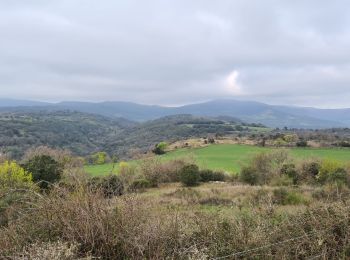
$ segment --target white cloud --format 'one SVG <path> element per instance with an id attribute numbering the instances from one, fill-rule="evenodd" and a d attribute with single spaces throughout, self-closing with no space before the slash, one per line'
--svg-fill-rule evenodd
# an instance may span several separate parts
<path id="1" fill-rule="evenodd" d="M 225 82 L 225 86 L 229 93 L 235 95 L 241 95 L 243 94 L 241 85 L 238 82 L 239 72 L 236 70 L 234 70 L 226 77 Z"/>
<path id="2" fill-rule="evenodd" d="M 202 23 L 206 25 L 210 26 L 214 29 L 218 29 L 222 31 L 226 31 L 230 30 L 231 26 L 231 23 L 228 21 L 224 19 L 219 16 L 206 12 L 198 12 L 196 15 L 197 19 Z"/>
<path id="3" fill-rule="evenodd" d="M 161 0 L 140 1 L 136 0 L 105 1 L 83 0 L 64 0 L 56 1 L 34 0 L 0 1 L 0 97 L 25 98 L 51 100 L 126 100 L 145 103 L 168 104 L 187 103 L 230 96 L 274 103 L 306 105 L 349 106 L 350 87 L 350 6 L 346 0 L 323 1 L 313 0 L 304 1 L 254 0 L 224 0 L 217 2 L 210 0 L 170 0 L 165 2 Z"/>

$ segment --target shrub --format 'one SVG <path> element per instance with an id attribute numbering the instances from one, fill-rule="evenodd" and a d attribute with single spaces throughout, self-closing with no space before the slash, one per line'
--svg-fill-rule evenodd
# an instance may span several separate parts
<path id="1" fill-rule="evenodd" d="M 140 165 L 141 174 L 142 174 L 152 187 L 157 187 L 159 183 L 163 181 L 165 176 L 163 174 L 162 164 L 158 158 L 149 158 L 144 160 L 143 160 Z"/>
<path id="2" fill-rule="evenodd" d="M 215 143 L 215 139 L 213 137 L 209 137 L 208 140 L 209 145 L 210 144 L 214 144 Z"/>
<path id="3" fill-rule="evenodd" d="M 47 189 L 51 184 L 60 180 L 63 172 L 63 170 L 60 164 L 51 157 L 47 155 L 43 155 L 39 156 L 34 157 L 24 164 L 24 168 L 29 172 L 32 173 L 33 179 L 34 182 L 38 183 L 39 187 L 42 189 Z"/>
<path id="4" fill-rule="evenodd" d="M 142 161 L 141 161 L 139 169 L 140 169 L 140 173 L 149 183 L 151 187 L 157 187 L 159 183 L 176 182 L 180 181 L 180 175 L 182 170 L 185 165 L 191 164 L 192 160 L 188 159 L 189 158 L 183 159 L 178 159 L 162 162 L 157 156 L 152 158 L 148 158 Z"/>
<path id="5" fill-rule="evenodd" d="M 323 160 L 320 169 L 319 173 L 317 176 L 317 180 L 322 184 L 326 183 L 327 182 L 341 184 L 348 184 L 348 176 L 347 171 L 343 168 L 341 163 L 337 161 L 328 159 L 327 160 Z"/>
<path id="6" fill-rule="evenodd" d="M 271 166 L 272 168 L 271 161 L 271 154 L 269 153 L 259 153 L 252 158 L 251 165 L 254 169 L 260 173 L 262 181 L 265 182 L 267 181 L 269 173 L 271 172 Z"/>
<path id="7" fill-rule="evenodd" d="M 296 145 L 298 147 L 307 147 L 308 145 L 307 141 L 305 140 L 301 140 L 297 142 Z"/>
<path id="8" fill-rule="evenodd" d="M 131 183 L 131 184 L 129 188 L 130 191 L 142 191 L 146 189 L 151 187 L 151 185 L 149 181 L 145 179 L 137 179 L 135 180 Z"/>
<path id="9" fill-rule="evenodd" d="M 282 175 L 285 175 L 292 179 L 293 183 L 293 184 L 297 184 L 298 180 L 298 171 L 297 173 L 295 164 L 284 164 L 281 169 L 280 172 Z"/>
<path id="10" fill-rule="evenodd" d="M 154 154 L 160 155 L 165 154 L 165 149 L 167 148 L 168 144 L 165 142 L 159 142 L 161 143 L 156 144 L 154 150 L 153 148 L 153 153 L 156 153 Z"/>
<path id="11" fill-rule="evenodd" d="M 124 186 L 125 190 L 127 190 L 129 191 L 132 187 L 134 181 L 138 179 L 144 179 L 144 175 L 140 174 L 138 170 L 135 166 L 125 162 L 120 162 L 119 165 L 119 174 L 118 176 L 121 180 Z"/>
<path id="12" fill-rule="evenodd" d="M 279 170 L 284 163 L 288 160 L 288 152 L 284 150 L 278 150 L 273 152 L 267 153 L 261 153 L 254 156 L 251 162 L 251 167 L 253 167 L 259 175 L 259 184 L 266 184 L 277 175 L 278 175 Z"/>
<path id="13" fill-rule="evenodd" d="M 347 171 L 343 168 L 338 168 L 329 176 L 328 180 L 330 183 L 343 184 L 348 184 L 349 182 L 348 178 L 349 178 Z"/>
<path id="14" fill-rule="evenodd" d="M 343 141 L 339 143 L 339 146 L 342 147 L 350 147 L 350 142 L 346 141 Z"/>
<path id="15" fill-rule="evenodd" d="M 93 154 L 88 157 L 88 163 L 98 165 L 104 164 L 110 161 L 112 161 L 106 152 L 98 152 L 94 154 Z"/>
<path id="16" fill-rule="evenodd" d="M 263 152 L 255 155 L 248 166 L 243 167 L 240 176 L 241 181 L 248 183 L 252 185 L 261 184 L 268 184 L 272 180 L 280 175 L 281 169 L 289 157 L 288 152 L 284 150 L 280 150 L 268 153 Z"/>
<path id="17" fill-rule="evenodd" d="M 195 189 L 185 189 L 176 193 L 190 204 L 185 210 L 177 206 L 160 208 L 154 197 L 123 196 L 114 200 L 107 200 L 98 194 L 82 188 L 71 193 L 55 185 L 50 193 L 40 196 L 31 206 L 31 210 L 24 212 L 20 208 L 21 219 L 13 220 L 8 227 L 0 228 L 0 255 L 17 259 L 63 259 L 67 256 L 73 259 L 89 257 L 100 259 L 214 259 L 231 257 L 234 252 L 245 252 L 237 256 L 243 259 L 309 259 L 322 254 L 322 259 L 349 259 L 348 247 L 350 227 L 349 222 L 350 212 L 348 203 L 336 203 L 311 206 L 303 212 L 298 210 L 290 214 L 268 213 L 263 209 L 249 211 L 244 208 L 233 217 L 225 214 L 216 207 L 211 212 L 199 211 L 189 203 L 221 204 L 230 205 L 228 199 L 217 197 L 204 197 Z M 258 205 L 269 201 L 269 189 L 256 194 L 257 199 L 263 198 L 263 202 L 256 201 Z M 302 194 L 289 196 L 286 203 L 297 204 L 303 200 Z M 282 198 L 287 198 L 286 193 L 282 191 Z"/>
<path id="18" fill-rule="evenodd" d="M 304 162 L 302 165 L 302 172 L 307 176 L 314 178 L 318 175 L 321 167 L 319 163 L 317 162 Z"/>
<path id="19" fill-rule="evenodd" d="M 28 198 L 26 198 L 30 192 L 35 190 L 35 186 L 32 180 L 32 175 L 14 162 L 5 161 L 4 163 L 0 164 L 0 226 L 7 225 L 10 219 L 18 218 L 19 213 L 14 209 L 19 208 L 25 209 L 24 208 L 28 207 L 26 206 Z"/>
<path id="20" fill-rule="evenodd" d="M 273 186 L 289 186 L 294 185 L 294 182 L 292 178 L 291 178 L 287 175 L 280 175 L 275 177 L 270 181 L 270 185 Z"/>
<path id="21" fill-rule="evenodd" d="M 338 201 L 342 201 L 344 202 L 349 200 L 350 196 L 350 190 L 347 186 L 343 185 L 335 185 L 331 183 L 328 183 L 317 189 L 312 193 L 312 197 L 319 200 L 323 200 L 328 202 L 332 201 L 333 202 Z"/>
<path id="22" fill-rule="evenodd" d="M 197 186 L 200 180 L 200 176 L 199 169 L 197 165 L 191 164 L 192 165 L 187 165 L 183 167 L 182 172 L 181 170 L 180 181 L 186 186 Z"/>
<path id="23" fill-rule="evenodd" d="M 30 160 L 37 156 L 47 155 L 51 157 L 56 161 L 63 167 L 65 168 L 72 167 L 79 167 L 83 165 L 84 163 L 84 159 L 82 158 L 74 157 L 70 151 L 66 150 L 59 149 L 55 149 L 45 146 L 40 146 L 38 147 L 32 148 L 27 150 L 24 156 L 23 161 L 25 162 Z"/>
<path id="24" fill-rule="evenodd" d="M 242 168 L 239 177 L 240 180 L 251 185 L 257 185 L 259 182 L 259 175 L 256 169 L 250 166 L 246 166 Z"/>
<path id="25" fill-rule="evenodd" d="M 280 188 L 275 190 L 274 189 L 273 194 L 274 201 L 276 204 L 285 205 L 296 205 L 306 203 L 306 201 L 304 197 L 300 194 L 295 192 L 291 192 L 289 191 L 285 188 Z"/>
<path id="26" fill-rule="evenodd" d="M 12 162 L 6 161 L 2 164 L 0 164 L 0 188 L 22 188 L 32 184 L 32 174 L 25 170 L 15 162 Z"/>
<path id="27" fill-rule="evenodd" d="M 91 187 L 94 191 L 101 191 L 106 198 L 111 198 L 114 196 L 119 196 L 123 194 L 124 192 L 124 186 L 122 182 L 118 176 L 116 175 L 108 175 L 110 176 L 100 177 L 95 177 L 90 180 L 89 183 Z"/>
<path id="28" fill-rule="evenodd" d="M 20 255 L 21 255 L 20 259 L 41 259 L 62 260 L 70 260 L 79 259 L 78 252 L 78 245 L 65 243 L 60 241 L 56 241 L 58 242 L 36 243 L 32 244 L 26 247 Z M 87 260 L 93 258 L 83 258 Z"/>
<path id="29" fill-rule="evenodd" d="M 187 158 L 185 159 L 176 159 L 172 160 L 162 163 L 161 167 L 162 169 L 162 176 L 161 181 L 164 182 L 179 182 L 180 180 L 180 175 L 182 170 L 184 166 L 192 163 L 192 160 L 190 160 Z"/>
<path id="30" fill-rule="evenodd" d="M 194 204 L 199 203 L 199 202 L 201 198 L 202 197 L 200 192 L 194 189 L 190 188 L 181 188 L 177 189 L 168 195 L 173 196 L 176 198 L 178 198 L 184 201 L 188 204 Z"/>
<path id="31" fill-rule="evenodd" d="M 223 172 L 215 171 L 207 169 L 208 170 L 202 170 L 199 172 L 200 176 L 200 181 L 202 182 L 219 181 L 225 181 L 225 174 Z"/>

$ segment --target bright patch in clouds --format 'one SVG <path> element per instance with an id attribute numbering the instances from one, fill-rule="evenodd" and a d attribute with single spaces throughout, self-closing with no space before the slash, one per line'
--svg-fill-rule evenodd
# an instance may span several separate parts
<path id="1" fill-rule="evenodd" d="M 0 98 L 29 99 L 48 101 L 74 100 L 89 101 L 119 100 L 161 105 L 186 104 L 212 99 L 229 98 L 252 100 L 275 104 L 332 107 L 349 107 L 350 93 L 350 6 L 347 0 L 324 1 L 314 0 L 281 1 L 273 0 L 219 0 L 196 0 L 192 1 L 178 0 L 162 1 L 116 0 L 60 0 L 53 1 L 35 0 L 0 1 Z"/>
<path id="2" fill-rule="evenodd" d="M 233 70 L 227 77 L 225 81 L 225 85 L 230 94 L 239 95 L 243 94 L 242 93 L 242 88 L 240 84 L 238 82 L 239 73 L 237 70 Z"/>

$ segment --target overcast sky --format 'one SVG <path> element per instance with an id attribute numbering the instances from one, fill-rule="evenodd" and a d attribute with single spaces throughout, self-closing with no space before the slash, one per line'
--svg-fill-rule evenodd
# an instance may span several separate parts
<path id="1" fill-rule="evenodd" d="M 176 105 L 221 98 L 227 98 L 262 101 L 267 103 L 324 107 L 350 107 L 350 5 L 348 0 L 217 0 L 158 0 L 36 0 L 0 0 L 0 97 L 51 101 L 72 100 L 100 101 L 107 100 L 122 100 L 151 104 Z"/>

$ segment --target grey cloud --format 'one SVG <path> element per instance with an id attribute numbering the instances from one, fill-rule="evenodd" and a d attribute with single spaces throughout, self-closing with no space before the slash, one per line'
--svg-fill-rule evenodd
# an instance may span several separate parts
<path id="1" fill-rule="evenodd" d="M 163 1 L 159 0 L 143 1 L 130 0 L 126 1 L 58 0 L 50 1 L 20 0 L 0 1 L 0 97 L 6 97 L 51 100 L 123 100 L 170 105 L 194 102 L 216 98 L 229 97 L 241 99 L 250 99 L 274 103 L 338 107 L 350 105 L 345 97 L 349 97 L 350 69 L 350 20 L 349 15 L 350 7 L 345 0 L 326 1 L 228 0 L 218 1 Z M 227 85 L 227 79 L 236 70 L 235 84 L 239 85 L 240 91 L 233 91 Z"/>

